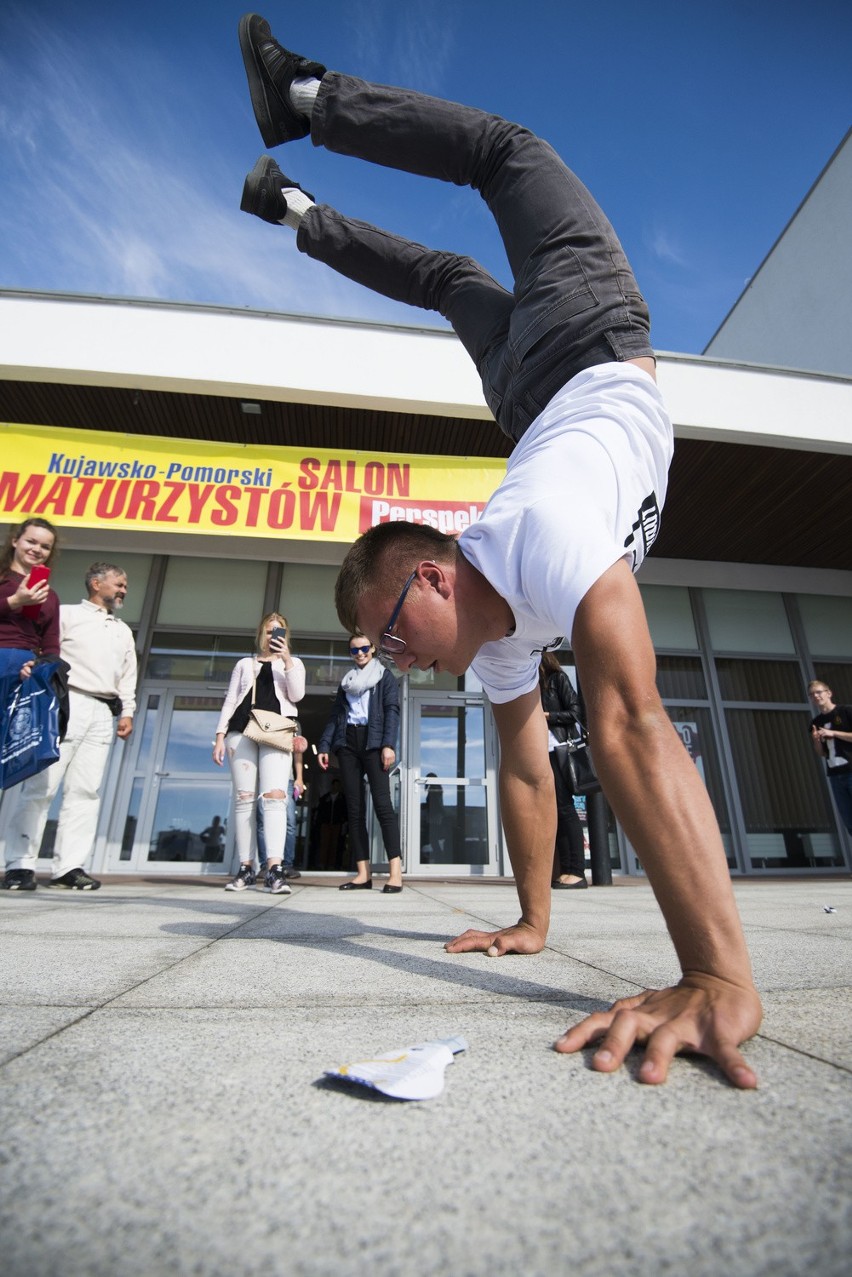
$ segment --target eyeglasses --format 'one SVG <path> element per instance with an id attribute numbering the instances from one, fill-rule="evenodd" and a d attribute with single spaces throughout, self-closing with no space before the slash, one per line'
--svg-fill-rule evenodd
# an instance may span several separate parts
<path id="1" fill-rule="evenodd" d="M 379 642 L 379 651 L 386 655 L 399 655 L 406 649 L 406 641 L 391 633 L 395 626 L 409 590 L 417 575 L 416 568 L 407 579 Z"/>
<path id="2" fill-rule="evenodd" d="M 371 650 L 371 645 L 356 646 L 350 646 L 350 655 L 354 656 L 360 654 L 368 654 Z"/>

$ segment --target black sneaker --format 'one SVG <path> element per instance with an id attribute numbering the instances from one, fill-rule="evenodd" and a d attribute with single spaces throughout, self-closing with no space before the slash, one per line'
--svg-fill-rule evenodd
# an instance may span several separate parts
<path id="1" fill-rule="evenodd" d="M 101 883 L 84 872 L 83 868 L 76 868 L 59 877 L 50 879 L 48 886 L 85 891 L 92 891 L 100 888 Z"/>
<path id="2" fill-rule="evenodd" d="M 285 866 L 283 868 L 284 876 L 288 879 L 299 879 L 301 875 L 300 871 L 293 866 Z"/>
<path id="3" fill-rule="evenodd" d="M 11 869 L 6 871 L 1 887 L 6 890 L 15 891 L 33 891 L 37 889 L 37 884 L 34 871 L 23 869 Z"/>
<path id="4" fill-rule="evenodd" d="M 287 212 L 286 198 L 282 192 L 282 187 L 293 187 L 301 191 L 313 201 L 313 195 L 305 190 L 296 182 L 287 177 L 272 158 L 268 156 L 261 156 L 245 180 L 240 207 L 242 211 L 255 215 L 272 224 L 281 224 Z"/>
<path id="5" fill-rule="evenodd" d="M 289 97 L 289 89 L 295 77 L 311 77 L 321 79 L 326 72 L 326 67 L 283 48 L 272 35 L 268 22 L 257 14 L 245 14 L 239 24 L 239 38 L 254 112 L 264 143 L 269 147 L 307 136 L 310 127 L 308 119 L 294 110 Z"/>
<path id="6" fill-rule="evenodd" d="M 256 881 L 256 877 L 252 865 L 241 865 L 236 877 L 226 885 L 225 889 L 231 891 L 241 891 L 246 889 L 255 885 Z"/>
<path id="7" fill-rule="evenodd" d="M 291 894 L 291 889 L 286 880 L 284 873 L 280 864 L 268 870 L 265 879 L 265 890 L 275 894 Z"/>

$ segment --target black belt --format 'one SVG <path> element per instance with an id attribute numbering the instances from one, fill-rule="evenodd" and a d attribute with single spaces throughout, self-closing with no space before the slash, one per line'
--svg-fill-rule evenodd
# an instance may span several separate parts
<path id="1" fill-rule="evenodd" d="M 71 686 L 70 690 L 99 701 L 107 705 L 112 713 L 113 717 L 117 717 L 121 714 L 122 706 L 121 698 L 116 695 L 111 696 L 91 693 Z"/>

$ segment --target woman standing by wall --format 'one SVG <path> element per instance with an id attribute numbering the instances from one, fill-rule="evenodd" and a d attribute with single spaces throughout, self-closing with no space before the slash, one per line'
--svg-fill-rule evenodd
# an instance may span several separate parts
<path id="1" fill-rule="evenodd" d="M 338 757 L 348 816 L 350 843 L 357 866 L 356 878 L 341 885 L 340 890 L 371 889 L 372 883 L 363 780 L 367 778 L 389 863 L 389 882 L 382 888 L 385 894 L 402 892 L 401 849 L 399 822 L 391 801 L 388 773 L 395 764 L 400 715 L 398 690 L 393 674 L 375 658 L 375 649 L 365 636 L 355 633 L 349 637 L 349 651 L 355 666 L 341 680 L 331 715 L 318 745 L 318 761 L 321 768 L 328 770 L 330 751 Z"/>
<path id="2" fill-rule="evenodd" d="M 305 694 L 305 671 L 303 663 L 290 652 L 288 621 L 276 611 L 263 617 L 256 634 L 256 656 L 241 659 L 234 668 L 217 727 L 212 760 L 221 766 L 227 753 L 233 782 L 235 843 L 240 862 L 239 872 L 225 889 L 238 891 L 254 885 L 257 880 L 254 868 L 255 841 L 254 820 L 258 791 L 264 800 L 264 822 L 268 859 L 264 888 L 274 894 L 289 894 L 291 890 L 281 867 L 287 830 L 287 789 L 292 767 L 292 753 L 258 742 L 243 734 L 249 722 L 252 707 L 295 718 L 297 704 Z"/>

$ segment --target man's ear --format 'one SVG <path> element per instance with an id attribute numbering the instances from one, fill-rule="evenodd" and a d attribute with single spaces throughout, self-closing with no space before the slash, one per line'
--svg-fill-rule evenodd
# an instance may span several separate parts
<path id="1" fill-rule="evenodd" d="M 418 566 L 418 576 L 428 587 L 434 589 L 444 598 L 448 598 L 453 594 L 454 576 L 450 564 L 440 564 L 433 561 L 423 561 Z"/>

